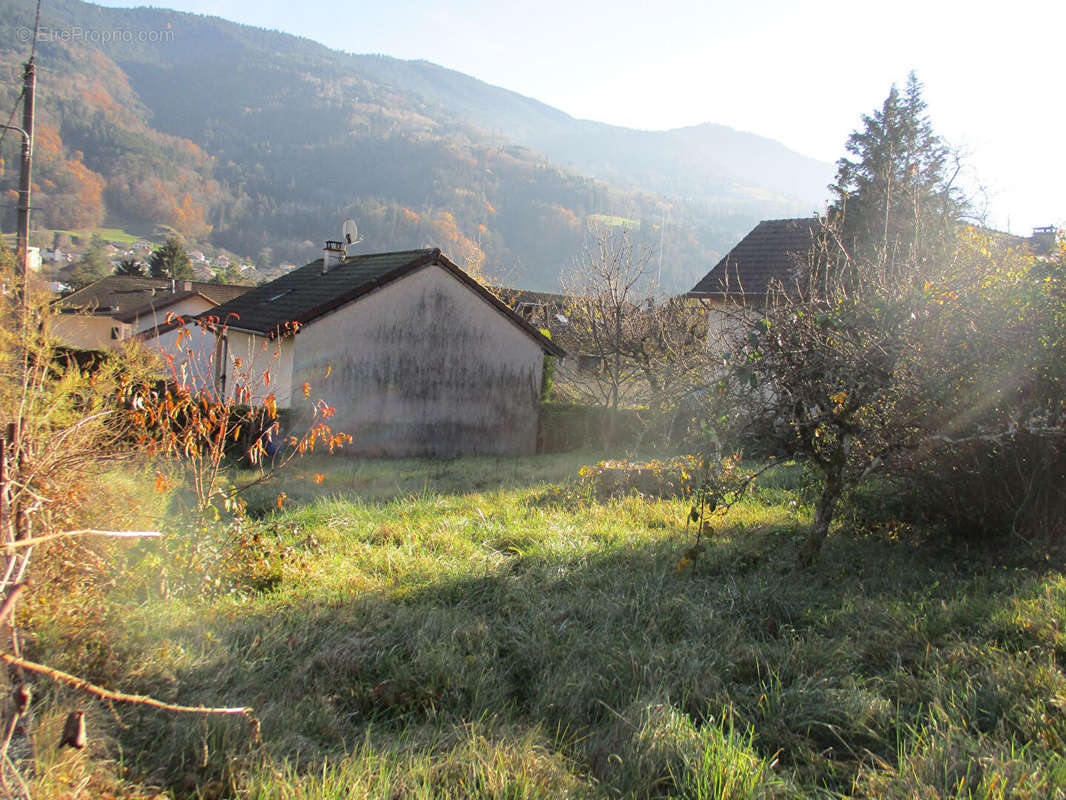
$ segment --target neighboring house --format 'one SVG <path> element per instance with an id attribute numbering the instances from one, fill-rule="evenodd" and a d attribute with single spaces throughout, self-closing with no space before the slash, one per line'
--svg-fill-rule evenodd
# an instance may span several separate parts
<path id="1" fill-rule="evenodd" d="M 820 220 L 814 217 L 762 221 L 750 232 L 697 283 L 686 296 L 715 303 L 728 301 L 741 302 L 746 305 L 760 305 L 773 289 L 787 289 L 794 285 L 808 263 L 808 258 L 817 243 L 821 228 Z"/>
<path id="2" fill-rule="evenodd" d="M 1056 226 L 1042 226 L 1033 228 L 1032 236 L 1027 240 L 1034 254 L 1038 256 L 1048 256 L 1053 252 L 1057 242 L 1059 232 Z"/>
<path id="3" fill-rule="evenodd" d="M 210 369 L 205 366 L 213 355 L 214 338 L 189 323 L 198 315 L 247 291 L 247 287 L 200 282 L 113 275 L 105 277 L 74 293 L 55 301 L 58 312 L 51 333 L 63 343 L 73 348 L 89 350 L 107 350 L 121 348 L 127 340 L 136 339 L 165 359 L 169 356 L 185 361 L 189 352 L 199 353 L 199 370 L 210 379 Z M 192 388 L 203 388 L 204 382 L 187 378 Z M 181 353 L 176 345 L 182 336 Z"/>
<path id="4" fill-rule="evenodd" d="M 741 309 L 758 309 L 765 303 L 772 292 L 792 289 L 804 272 L 811 254 L 818 243 L 821 230 L 821 220 L 811 217 L 762 221 L 731 250 L 685 296 L 698 300 L 708 309 L 708 343 L 712 345 L 730 325 L 730 319 Z"/>
<path id="5" fill-rule="evenodd" d="M 597 372 L 603 366 L 604 354 L 586 352 L 581 341 L 574 333 L 570 318 L 571 301 L 568 295 L 508 288 L 500 288 L 496 293 L 509 307 L 539 329 L 548 330 L 551 340 L 567 351 L 567 357 L 556 362 L 556 378 L 576 379 L 579 374 Z"/>
<path id="6" fill-rule="evenodd" d="M 446 258 L 439 249 L 347 256 L 340 242 L 328 242 L 323 257 L 252 290 L 204 315 L 218 320 L 220 381 L 227 391 L 233 391 L 237 372 L 249 378 L 251 402 L 258 403 L 271 394 L 279 407 L 292 409 L 299 425 L 308 423 L 312 411 L 310 397 L 322 399 L 336 410 L 328 422 L 334 431 L 352 434 L 354 443 L 344 451 L 358 455 L 393 456 L 428 455 L 450 457 L 471 453 L 532 453 L 535 449 L 544 354 L 563 356 L 562 350 Z"/>
<path id="7" fill-rule="evenodd" d="M 27 247 L 27 260 L 29 270 L 36 273 L 40 272 L 42 268 L 42 258 L 41 249 L 38 247 Z"/>

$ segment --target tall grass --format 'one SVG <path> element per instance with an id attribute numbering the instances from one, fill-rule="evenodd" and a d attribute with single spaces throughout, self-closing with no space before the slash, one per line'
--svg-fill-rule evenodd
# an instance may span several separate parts
<path id="1" fill-rule="evenodd" d="M 448 797 L 514 798 L 1051 797 L 1064 795 L 1066 723 L 1065 635 L 1066 577 L 1053 565 L 955 554 L 908 537 L 837 532 L 815 569 L 795 570 L 795 551 L 809 514 L 794 470 L 783 468 L 718 524 L 695 570 L 677 571 L 678 558 L 691 543 L 683 502 L 628 498 L 599 504 L 551 490 L 576 472 L 580 457 L 447 461 L 304 463 L 282 485 L 262 488 L 250 505 L 258 516 L 236 533 L 202 532 L 256 562 L 219 590 L 173 592 L 165 598 L 154 588 L 169 567 L 150 543 L 123 554 L 126 575 L 101 596 L 113 658 L 109 678 L 125 688 L 188 703 L 253 705 L 262 723 L 263 743 L 254 745 L 239 722 L 190 720 L 138 709 L 120 711 L 122 725 L 94 716 L 107 735 L 96 756 L 121 759 L 126 785 L 160 787 L 171 795 L 263 798 Z M 60 667 L 83 656 L 63 651 L 63 621 L 52 621 L 52 633 L 34 645 Z M 42 715 L 57 713 L 77 701 L 67 693 L 44 693 Z"/>

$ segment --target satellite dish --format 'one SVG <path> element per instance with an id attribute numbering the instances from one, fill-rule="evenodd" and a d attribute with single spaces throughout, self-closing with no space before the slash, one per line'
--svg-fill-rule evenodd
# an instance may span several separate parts
<path id="1" fill-rule="evenodd" d="M 342 242 L 346 248 L 351 245 L 356 244 L 360 241 L 358 234 L 358 228 L 354 220 L 349 218 L 344 220 L 342 227 Z"/>

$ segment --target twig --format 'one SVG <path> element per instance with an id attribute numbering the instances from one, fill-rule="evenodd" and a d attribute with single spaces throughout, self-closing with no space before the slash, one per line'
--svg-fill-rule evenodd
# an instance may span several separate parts
<path id="1" fill-rule="evenodd" d="M 32 794 L 23 776 L 21 771 L 8 753 L 4 753 L 4 759 L 17 781 L 24 797 L 28 800 L 33 800 Z"/>
<path id="2" fill-rule="evenodd" d="M 122 693 L 94 685 L 85 680 L 60 670 L 13 656 L 7 653 L 0 653 L 0 661 L 46 676 L 58 682 L 64 683 L 103 699 L 139 704 L 174 712 L 214 715 L 242 715 L 255 722 L 254 709 L 250 707 L 216 707 L 190 706 L 168 703 L 147 696 Z"/>
<path id="3" fill-rule="evenodd" d="M 32 795 L 18 768 L 9 755 L 5 751 L 3 758 L 6 766 L 9 766 L 17 781 L 24 797 L 28 800 L 32 800 Z M 7 786 L 5 781 L 3 785 L 6 792 L 11 796 L 10 790 Z M 0 768 L 0 774 L 6 773 L 6 769 Z"/>
<path id="4" fill-rule="evenodd" d="M 9 550 L 18 547 L 26 547 L 61 538 L 73 537 L 87 535 L 95 535 L 119 538 L 133 538 L 152 537 L 157 538 L 163 535 L 158 531 L 122 531 L 91 529 L 78 529 L 8 542 L 3 546 Z"/>
<path id="5" fill-rule="evenodd" d="M 15 584 L 0 606 L 0 625 L 4 622 L 11 613 L 19 596 L 28 586 L 28 582 Z"/>

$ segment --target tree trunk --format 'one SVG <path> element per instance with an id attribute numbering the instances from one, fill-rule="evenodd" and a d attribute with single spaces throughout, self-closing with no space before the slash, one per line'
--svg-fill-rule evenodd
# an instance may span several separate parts
<path id="1" fill-rule="evenodd" d="M 800 552 L 800 562 L 803 567 L 810 567 L 826 539 L 835 511 L 836 504 L 842 493 L 843 485 L 839 476 L 827 477 L 821 496 L 816 504 L 814 519 L 810 530 Z"/>

